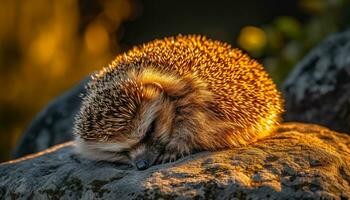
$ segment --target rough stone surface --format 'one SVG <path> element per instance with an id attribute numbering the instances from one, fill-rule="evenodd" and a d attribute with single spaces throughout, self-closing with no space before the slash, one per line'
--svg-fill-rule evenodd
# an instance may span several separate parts
<path id="1" fill-rule="evenodd" d="M 297 121 L 321 124 L 338 131 L 350 133 L 350 30 L 342 33 L 333 35 L 311 51 L 295 68 L 283 85 L 283 89 L 286 101 L 286 111 L 285 119 L 288 121 Z"/>
<path id="2" fill-rule="evenodd" d="M 87 82 L 89 78 L 83 80 L 76 86 L 51 102 L 44 110 L 37 115 L 31 123 L 28 128 L 23 135 L 14 153 L 13 157 L 16 158 L 32 153 L 38 152 L 57 144 L 68 141 L 72 139 L 72 131 L 74 116 L 78 111 L 80 107 L 81 101 L 80 94 L 86 93 L 84 87 Z"/>
<path id="3" fill-rule="evenodd" d="M 189 156 L 174 163 L 154 166 L 144 171 L 137 171 L 131 166 L 102 162 L 95 162 L 80 158 L 72 152 L 74 144 L 70 142 L 18 160 L 14 160 L 0 165 L 0 199 L 143 199 L 284 199 L 350 199 L 350 136 L 334 132 L 320 126 L 297 123 L 288 123 L 280 126 L 274 135 L 245 147 L 216 152 L 204 152 Z"/>

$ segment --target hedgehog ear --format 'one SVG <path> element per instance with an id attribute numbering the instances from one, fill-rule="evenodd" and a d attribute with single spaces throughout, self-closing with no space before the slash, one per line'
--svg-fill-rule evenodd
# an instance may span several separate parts
<path id="1" fill-rule="evenodd" d="M 153 92 L 154 91 L 156 91 L 160 93 L 166 93 L 167 95 L 174 96 L 178 95 L 179 91 L 181 93 L 182 90 L 186 88 L 186 82 L 184 81 L 176 75 L 155 70 L 155 69 L 151 68 L 147 68 L 140 71 L 142 72 L 137 73 L 134 71 L 129 72 L 129 77 L 133 78 L 143 85 L 143 87 L 148 88 L 154 88 Z"/>
<path id="2" fill-rule="evenodd" d="M 142 84 L 143 90 L 143 94 L 144 98 L 149 99 L 155 99 L 159 97 L 164 91 L 162 85 L 157 82 L 150 82 Z"/>
<path id="3" fill-rule="evenodd" d="M 142 85 L 146 88 L 153 88 L 159 91 L 160 92 L 164 92 L 163 86 L 159 83 L 157 82 L 148 82 L 150 83 L 146 83 Z"/>

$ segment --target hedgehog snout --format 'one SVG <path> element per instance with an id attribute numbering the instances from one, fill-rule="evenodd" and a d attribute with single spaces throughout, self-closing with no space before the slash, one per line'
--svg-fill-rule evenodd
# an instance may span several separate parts
<path id="1" fill-rule="evenodd" d="M 136 161 L 135 162 L 135 166 L 136 166 L 138 170 L 144 170 L 148 168 L 149 168 L 149 164 L 147 160 L 145 159 L 141 159 Z"/>
<path id="2" fill-rule="evenodd" d="M 150 167 L 155 163 L 158 158 L 160 154 L 160 151 L 159 151 L 153 146 L 143 144 L 138 147 L 130 152 L 131 161 L 134 166 L 139 170 L 144 170 Z"/>

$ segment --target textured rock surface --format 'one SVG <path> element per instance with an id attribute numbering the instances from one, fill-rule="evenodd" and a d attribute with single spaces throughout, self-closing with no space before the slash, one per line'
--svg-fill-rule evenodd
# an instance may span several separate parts
<path id="1" fill-rule="evenodd" d="M 81 101 L 79 95 L 85 92 L 84 86 L 90 78 L 87 78 L 83 80 L 76 86 L 51 102 L 46 108 L 35 117 L 26 131 L 23 135 L 15 151 L 13 157 L 16 158 L 23 156 L 27 154 L 38 152 L 57 144 L 68 141 L 72 139 L 72 134 L 73 120 L 76 113 L 79 109 Z"/>
<path id="2" fill-rule="evenodd" d="M 298 121 L 322 124 L 334 130 L 350 133 L 350 29 L 349 31 L 334 35 L 327 39 L 321 44 L 315 48 L 298 64 L 285 82 L 283 88 L 286 101 L 286 120 L 291 121 Z"/>
<path id="3" fill-rule="evenodd" d="M 67 143 L 26 158 L 5 163 L 0 165 L 0 199 L 6 198 L 25 199 L 31 198 L 38 199 L 75 199 L 79 198 L 87 199 L 106 198 L 115 199 L 152 199 L 156 198 L 171 199 L 177 197 L 181 199 L 234 199 L 289 199 L 346 199 L 350 198 L 350 136 L 334 132 L 320 126 L 294 123 L 289 123 L 281 126 L 276 134 L 258 142 L 246 147 L 217 152 L 204 152 L 189 156 L 174 163 L 155 166 L 143 171 L 136 171 L 133 167 L 129 166 L 103 162 L 95 162 L 80 158 L 72 153 L 73 143 Z"/>

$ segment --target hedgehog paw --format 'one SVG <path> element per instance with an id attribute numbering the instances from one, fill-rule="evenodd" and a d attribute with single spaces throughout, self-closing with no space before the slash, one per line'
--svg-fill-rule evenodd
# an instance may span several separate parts
<path id="1" fill-rule="evenodd" d="M 178 157 L 176 153 L 166 153 L 162 154 L 159 158 L 158 157 L 157 164 L 162 164 L 170 162 L 172 162 L 176 161 Z"/>
<path id="2" fill-rule="evenodd" d="M 174 162 L 177 160 L 186 156 L 190 154 L 185 152 L 177 153 L 172 153 L 166 152 L 162 154 L 158 157 L 157 164 L 161 164 Z"/>

